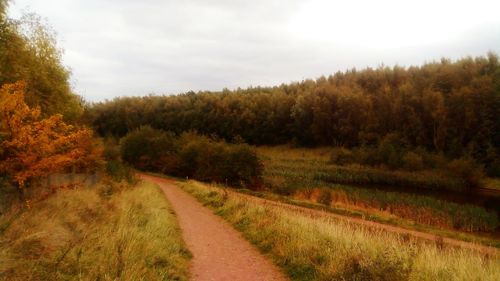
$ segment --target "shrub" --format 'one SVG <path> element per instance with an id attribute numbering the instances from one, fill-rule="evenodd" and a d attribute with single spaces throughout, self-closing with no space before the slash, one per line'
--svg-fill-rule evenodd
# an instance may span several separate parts
<path id="1" fill-rule="evenodd" d="M 378 159 L 380 163 L 388 166 L 389 168 L 394 169 L 400 168 L 403 164 L 402 157 L 405 147 L 405 143 L 402 140 L 399 134 L 395 133 L 389 133 L 382 139 L 377 149 Z"/>
<path id="2" fill-rule="evenodd" d="M 464 180 L 467 184 L 470 190 L 482 187 L 482 181 L 484 177 L 484 172 L 481 166 L 477 165 L 472 159 L 468 158 L 459 158 L 461 159 L 456 159 L 452 161 L 447 165 L 447 169 L 451 174 Z"/>
<path id="3" fill-rule="evenodd" d="M 380 163 L 376 148 L 363 146 L 353 150 L 353 153 L 355 162 L 363 165 L 374 166 L 379 164 Z"/>
<path id="4" fill-rule="evenodd" d="M 330 158 L 330 162 L 334 164 L 343 166 L 344 165 L 350 164 L 354 162 L 354 157 L 352 151 L 343 147 L 336 147 L 338 148 L 334 148 L 331 154 Z"/>
<path id="5" fill-rule="evenodd" d="M 422 170 L 424 168 L 423 159 L 421 156 L 414 152 L 409 151 L 405 153 L 402 158 L 403 166 L 406 169 L 412 171 Z"/>
<path id="6" fill-rule="evenodd" d="M 332 201 L 332 196 L 331 191 L 327 189 L 322 189 L 317 199 L 317 202 L 324 205 L 330 206 L 330 205 Z"/>
<path id="7" fill-rule="evenodd" d="M 189 132 L 183 134 L 177 138 L 174 134 L 153 129 L 149 127 L 142 127 L 126 135 L 121 141 L 121 154 L 124 161 L 133 165 L 138 169 L 159 172 L 176 176 L 195 178 L 202 181 L 224 183 L 234 186 L 257 187 L 261 184 L 262 165 L 254 148 L 242 143 L 230 144 L 223 141 Z"/>
<path id="8" fill-rule="evenodd" d="M 181 148 L 179 152 L 179 171 L 180 175 L 191 177 L 204 181 L 211 181 L 229 184 L 233 186 L 240 186 L 255 187 L 259 186 L 261 181 L 262 165 L 256 153 L 255 149 L 246 144 L 231 144 L 190 133 L 181 135 Z"/>
<path id="9" fill-rule="evenodd" d="M 112 161 L 107 161 L 106 166 L 106 172 L 113 180 L 117 181 L 121 181 L 125 180 L 129 183 L 133 183 L 137 180 L 134 173 L 133 169 L 126 165 L 120 161 L 114 160 L 110 160 Z"/>
<path id="10" fill-rule="evenodd" d="M 226 177 L 231 184 L 240 186 L 245 185 L 249 185 L 255 187 L 260 186 L 261 182 L 261 176 L 263 168 L 262 164 L 257 155 L 256 150 L 246 144 L 242 144 L 231 145 L 227 147 L 227 152 L 228 156 L 226 160 L 227 164 L 226 170 L 227 172 Z"/>
<path id="11" fill-rule="evenodd" d="M 493 177 L 500 177 L 500 150 L 497 149 L 492 146 L 489 146 L 486 152 L 486 171 L 488 176 Z"/>
<path id="12" fill-rule="evenodd" d="M 425 169 L 444 169 L 449 161 L 442 153 L 432 153 L 421 147 L 416 148 L 414 152 L 422 157 L 423 163 Z"/>
<path id="13" fill-rule="evenodd" d="M 496 160 L 489 164 L 487 171 L 487 174 L 491 177 L 500 177 L 500 160 Z"/>
<path id="14" fill-rule="evenodd" d="M 210 141 L 208 138 L 191 133 L 185 133 L 180 136 L 179 143 L 182 144 L 179 149 L 178 155 L 179 159 L 179 175 L 184 176 L 193 177 L 198 169 L 198 160 L 200 157 L 199 155 L 202 153 L 203 149 L 207 147 Z"/>
<path id="15" fill-rule="evenodd" d="M 177 142 L 174 134 L 172 133 L 154 129 L 148 126 L 143 126 L 136 130 L 129 133 L 120 140 L 121 148 L 121 154 L 123 161 L 128 163 L 141 170 L 157 171 L 161 171 L 163 166 L 162 157 L 175 155 L 177 150 Z"/>

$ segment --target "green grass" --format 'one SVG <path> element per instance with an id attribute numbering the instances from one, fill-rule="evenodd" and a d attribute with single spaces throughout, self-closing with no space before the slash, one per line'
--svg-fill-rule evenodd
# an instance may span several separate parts
<path id="1" fill-rule="evenodd" d="M 190 255 L 182 240 L 180 230 L 172 210 L 158 187 L 144 182 L 136 187 L 108 183 L 95 187 L 61 191 L 45 200 L 34 204 L 31 209 L 18 213 L 6 213 L 0 217 L 0 223 L 10 221 L 0 234 L 0 280 L 188 280 L 188 267 Z"/>
<path id="2" fill-rule="evenodd" d="M 268 177 L 279 176 L 287 176 L 292 178 L 307 179 L 310 181 L 316 181 L 343 184 L 389 186 L 393 187 L 429 190 L 445 190 L 461 192 L 467 189 L 466 183 L 461 179 L 447 175 L 443 173 L 435 171 L 395 171 L 364 166 L 358 164 L 354 164 L 347 166 L 332 165 L 328 157 L 332 148 L 317 148 L 313 149 L 295 148 L 284 146 L 278 146 L 276 147 L 262 147 L 258 148 L 259 153 L 264 160 L 267 167 L 265 173 Z"/>
<path id="3" fill-rule="evenodd" d="M 270 204 L 264 204 L 234 195 L 225 196 L 221 189 L 192 181 L 179 183 L 179 185 L 236 227 L 247 239 L 253 243 L 264 253 L 270 256 L 276 264 L 283 268 L 292 280 L 444 280 L 448 281 L 461 280 L 500 280 L 500 259 L 496 256 L 486 256 L 466 249 L 449 248 L 438 242 L 434 244 L 424 243 L 409 237 L 372 229 L 331 219 L 327 216 L 323 217 L 312 217 L 306 214 Z"/>
<path id="4" fill-rule="evenodd" d="M 299 196 L 303 198 L 304 193 L 311 193 L 316 189 L 327 189 L 331 190 L 332 205 L 341 205 L 345 208 L 368 211 L 383 212 L 403 219 L 412 220 L 418 224 L 427 225 L 470 232 L 487 231 L 493 231 L 500 225 L 497 215 L 480 207 L 469 204 L 459 204 L 438 199 L 433 197 L 403 192 L 381 190 L 373 187 L 373 185 L 384 183 L 392 186 L 407 185 L 414 188 L 422 185 L 429 189 L 434 185 L 449 184 L 453 186 L 453 180 L 430 172 L 422 172 L 416 173 L 383 171 L 359 166 L 349 167 L 339 167 L 329 163 L 330 149 L 326 148 L 307 149 L 301 148 L 292 148 L 285 146 L 276 147 L 259 147 L 258 151 L 264 162 L 264 184 L 273 192 L 294 197 Z"/>

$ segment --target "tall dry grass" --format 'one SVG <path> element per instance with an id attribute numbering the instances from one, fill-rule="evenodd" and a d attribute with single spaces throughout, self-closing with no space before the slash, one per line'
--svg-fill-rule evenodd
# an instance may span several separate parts
<path id="1" fill-rule="evenodd" d="M 240 230 L 244 236 L 272 258 L 277 265 L 281 266 L 292 280 L 434 280 L 444 280 L 448 281 L 461 280 L 500 280 L 500 258 L 490 257 L 464 249 L 448 248 L 440 243 L 435 244 L 427 244 L 408 237 L 333 220 L 326 217 L 314 217 L 270 204 L 264 204 L 231 194 L 227 197 L 221 189 L 192 181 L 180 184 L 182 188 L 193 195 Z"/>
<path id="2" fill-rule="evenodd" d="M 0 217 L 0 221 L 11 221 L 0 233 L 0 280 L 161 280 L 187 280 L 190 254 L 185 247 L 173 212 L 158 187 L 144 182 L 136 187 L 119 186 L 110 183 L 91 188 L 62 191 L 44 201 L 37 203 L 30 209 L 19 214 L 9 213 Z"/>

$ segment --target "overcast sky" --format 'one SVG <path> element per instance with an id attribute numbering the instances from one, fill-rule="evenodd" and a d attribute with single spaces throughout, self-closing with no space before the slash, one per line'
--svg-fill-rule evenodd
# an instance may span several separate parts
<path id="1" fill-rule="evenodd" d="M 327 75 L 354 67 L 359 68 L 398 64 L 404 66 L 419 64 L 445 57 L 454 59 L 466 56 L 485 55 L 489 50 L 500 54 L 500 0 L 445 1 L 435 0 L 403 1 L 378 0 L 374 1 L 290 0 L 19 0 L 14 0 L 9 13 L 17 19 L 24 9 L 42 15 L 56 31 L 60 46 L 65 50 L 64 62 L 73 72 L 72 81 L 75 91 L 90 101 L 98 101 L 124 95 L 168 94 L 190 91 L 231 89 L 259 85 L 268 86 Z"/>

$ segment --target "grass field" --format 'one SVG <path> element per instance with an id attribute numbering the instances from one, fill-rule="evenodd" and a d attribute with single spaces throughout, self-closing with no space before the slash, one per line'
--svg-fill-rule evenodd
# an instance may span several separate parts
<path id="1" fill-rule="evenodd" d="M 459 280 L 500 280 L 500 259 L 496 256 L 486 256 L 469 250 L 449 248 L 438 241 L 434 244 L 429 244 L 407 237 L 332 220 L 327 217 L 314 217 L 269 204 L 261 204 L 232 194 L 227 195 L 219 188 L 192 181 L 178 183 L 185 190 L 193 195 L 200 201 L 211 208 L 218 214 L 231 223 L 264 253 L 270 256 L 288 275 L 293 280 L 444 280 L 448 281 Z"/>
<path id="2" fill-rule="evenodd" d="M 45 200 L 34 204 L 31 209 L 20 212 L 12 211 L 0 217 L 0 280 L 171 280 L 188 280 L 188 265 L 190 254 L 183 243 L 176 219 L 168 203 L 157 186 L 145 182 L 133 188 L 110 183 L 88 188 L 61 191 Z"/>
<path id="3" fill-rule="evenodd" d="M 379 214 L 379 216 L 396 217 L 412 221 L 419 224 L 470 232 L 492 232 L 500 225 L 497 215 L 480 207 L 468 204 L 459 204 L 438 199 L 434 197 L 395 191 L 387 191 L 382 189 L 374 188 L 377 184 L 414 188 L 420 186 L 425 189 L 430 189 L 434 186 L 453 186 L 454 179 L 430 172 L 398 172 L 379 170 L 360 166 L 344 167 L 333 165 L 329 163 L 331 149 L 325 148 L 306 149 L 302 148 L 293 148 L 287 146 L 259 147 L 258 151 L 264 162 L 264 185 L 276 193 L 289 196 L 293 198 L 323 203 L 328 206 L 334 206 L 353 210 Z"/>

